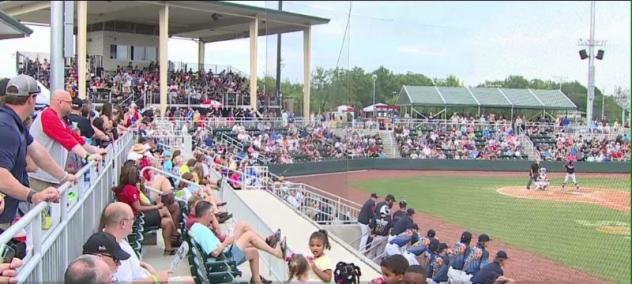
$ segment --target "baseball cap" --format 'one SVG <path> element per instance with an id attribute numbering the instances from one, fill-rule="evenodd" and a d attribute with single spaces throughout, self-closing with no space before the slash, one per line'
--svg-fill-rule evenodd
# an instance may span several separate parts
<path id="1" fill-rule="evenodd" d="M 478 241 L 481 242 L 486 242 L 491 241 L 490 237 L 486 234 L 481 234 L 480 236 L 479 234 Z"/>
<path id="2" fill-rule="evenodd" d="M 378 195 L 375 193 L 373 193 L 369 196 L 372 198 L 378 198 Z"/>
<path id="3" fill-rule="evenodd" d="M 415 210 L 412 208 L 408 208 L 407 211 L 407 215 L 408 215 L 410 216 L 415 214 Z"/>
<path id="4" fill-rule="evenodd" d="M 388 194 L 385 198 L 385 200 L 388 200 L 386 201 L 390 200 L 394 202 L 396 201 L 395 197 L 391 194 Z"/>
<path id="5" fill-rule="evenodd" d="M 39 93 L 40 89 L 36 81 L 33 77 L 27 75 L 21 74 L 12 78 L 8 83 L 6 89 L 6 95 L 23 96 L 29 96 L 35 93 Z"/>
<path id="6" fill-rule="evenodd" d="M 502 250 L 501 250 L 497 252 L 496 257 L 499 258 L 504 259 L 508 259 L 508 256 L 506 252 Z"/>
<path id="7" fill-rule="evenodd" d="M 108 233 L 104 232 L 97 232 L 91 236 L 83 246 L 83 254 L 109 254 L 114 258 L 120 260 L 127 260 L 130 256 L 130 254 L 126 253 L 120 246 L 117 242 L 114 236 Z"/>
<path id="8" fill-rule="evenodd" d="M 405 207 L 407 206 L 407 202 L 405 200 L 401 200 L 399 203 L 400 208 L 401 207 Z"/>
<path id="9" fill-rule="evenodd" d="M 74 109 L 78 109 L 82 108 L 83 104 L 83 101 L 78 97 L 74 97 L 72 100 L 72 108 Z"/>

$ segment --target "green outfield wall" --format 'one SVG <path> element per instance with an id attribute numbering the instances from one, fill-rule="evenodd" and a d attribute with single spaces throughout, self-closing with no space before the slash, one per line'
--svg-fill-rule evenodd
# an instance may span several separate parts
<path id="1" fill-rule="evenodd" d="M 268 165 L 269 171 L 275 174 L 285 176 L 292 176 L 327 173 L 372 169 L 377 170 L 437 170 L 460 171 L 489 171 L 528 172 L 531 162 L 527 160 L 430 160 L 408 159 L 355 159 L 351 160 L 332 160 L 317 162 L 309 162 L 290 164 L 274 164 Z M 630 173 L 630 162 L 615 162 L 599 163 L 577 162 L 577 173 Z M 541 166 L 546 167 L 549 172 L 564 172 L 563 162 L 552 161 L 541 162 Z"/>

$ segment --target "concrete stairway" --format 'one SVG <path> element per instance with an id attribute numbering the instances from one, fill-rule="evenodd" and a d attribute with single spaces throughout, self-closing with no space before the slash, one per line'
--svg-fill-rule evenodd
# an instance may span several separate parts
<path id="1" fill-rule="evenodd" d="M 384 152 L 387 158 L 400 158 L 399 148 L 398 147 L 397 142 L 392 131 L 379 131 L 379 134 L 382 140 L 383 145 L 384 149 Z"/>

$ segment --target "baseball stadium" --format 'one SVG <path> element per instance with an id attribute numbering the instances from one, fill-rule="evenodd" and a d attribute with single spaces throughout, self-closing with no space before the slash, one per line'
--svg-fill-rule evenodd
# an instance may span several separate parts
<path id="1" fill-rule="evenodd" d="M 592 2 L 552 3 L 549 9 L 561 12 L 550 20 L 532 8 L 544 3 L 514 3 L 263 1 L 0 1 L 0 52 L 11 56 L 0 64 L 12 73 L 0 74 L 0 283 L 402 283 L 473 284 L 486 283 L 631 283 L 630 176 L 630 3 Z M 561 19 L 569 23 L 565 31 L 542 31 L 543 41 L 489 40 L 500 49 L 525 44 L 548 55 L 535 55 L 526 68 L 516 51 L 509 50 L 492 60 L 458 44 L 476 38 L 472 49 L 483 46 L 481 37 L 509 31 L 525 35 L 542 25 L 551 28 Z M 595 77 L 595 64 L 606 74 L 625 73 L 628 79 Z M 563 70 L 571 81 L 553 80 L 546 69 Z M 471 75 L 470 69 L 506 77 L 493 82 L 488 75 Z M 601 33 L 609 35 L 611 50 L 594 37 Z M 572 60 L 547 58 L 551 54 L 572 53 Z M 606 51 L 618 65 L 601 65 Z M 415 46 L 392 45 L 403 38 L 414 42 Z M 497 17 L 496 22 L 471 20 L 480 16 Z M 560 43 L 543 43 L 555 36 Z M 613 27 L 625 26 L 622 36 Z"/>

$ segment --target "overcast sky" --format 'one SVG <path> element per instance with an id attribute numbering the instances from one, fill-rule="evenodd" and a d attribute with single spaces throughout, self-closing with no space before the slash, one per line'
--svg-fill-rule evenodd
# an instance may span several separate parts
<path id="1" fill-rule="evenodd" d="M 567 81 L 577 80 L 585 84 L 587 77 L 587 60 L 579 60 L 577 42 L 579 38 L 589 38 L 590 2 L 352 2 L 349 33 L 344 37 L 350 2 L 311 2 L 283 1 L 283 10 L 331 19 L 329 24 L 314 27 L 312 31 L 312 69 L 319 67 L 331 68 L 337 65 L 344 68 L 358 66 L 371 71 L 382 65 L 396 72 L 412 71 L 434 77 L 444 77 L 452 73 L 462 79 L 466 85 L 475 85 L 486 80 L 502 79 L 511 74 L 559 81 L 562 76 Z M 610 93 L 615 85 L 629 88 L 631 67 L 630 18 L 630 2 L 596 2 L 596 40 L 607 40 L 604 61 L 596 61 L 596 85 Z M 0 41 L 0 77 L 14 74 L 15 51 L 49 52 L 49 29 L 45 27 L 32 27 L 35 33 L 30 38 Z M 233 66 L 243 71 L 248 72 L 248 39 L 206 44 L 206 62 Z M 296 82 L 302 82 L 302 32 L 284 35 L 282 46 L 283 78 Z M 275 75 L 276 36 L 259 38 L 258 75 Z M 197 44 L 188 40 L 171 39 L 169 43 L 169 58 L 174 61 L 197 62 Z M 276 8 L 277 1 L 230 1 L 261 7 Z"/>

